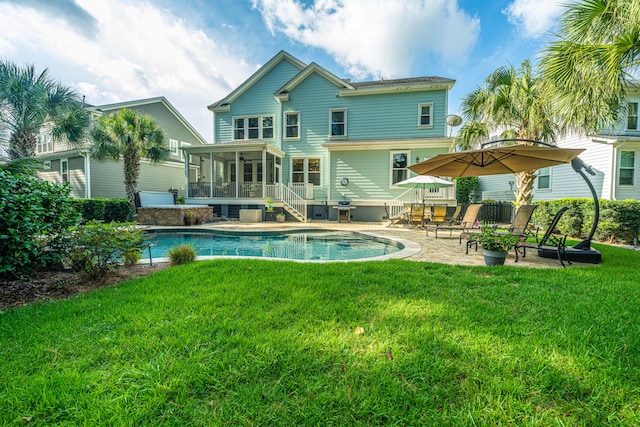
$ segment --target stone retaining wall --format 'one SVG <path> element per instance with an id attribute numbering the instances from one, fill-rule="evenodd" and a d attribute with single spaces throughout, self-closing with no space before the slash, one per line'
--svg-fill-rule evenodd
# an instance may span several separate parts
<path id="1" fill-rule="evenodd" d="M 185 226 L 185 218 L 189 212 L 193 212 L 196 218 L 198 223 L 202 223 L 213 222 L 214 219 L 212 207 L 204 206 L 175 205 L 163 207 L 154 207 L 138 208 L 137 221 L 139 224 L 152 225 L 175 226 Z"/>

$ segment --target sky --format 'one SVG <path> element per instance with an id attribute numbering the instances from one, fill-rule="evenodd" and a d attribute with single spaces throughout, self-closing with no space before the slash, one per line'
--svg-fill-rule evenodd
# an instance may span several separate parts
<path id="1" fill-rule="evenodd" d="M 458 114 L 461 98 L 482 84 L 485 78 L 497 68 L 511 64 L 518 66 L 525 58 L 535 61 L 554 29 L 567 0 L 0 0 L 0 58 L 21 65 L 34 65 L 37 71 L 47 68 L 53 77 L 85 97 L 87 104 L 97 105 L 162 96 L 166 97 L 208 142 L 212 142 L 213 114 L 205 107 L 224 97 L 280 51 L 285 50 L 307 64 L 315 62 L 340 77 L 358 81 L 427 76 L 436 76 L 457 80 L 449 95 L 448 114 Z"/>

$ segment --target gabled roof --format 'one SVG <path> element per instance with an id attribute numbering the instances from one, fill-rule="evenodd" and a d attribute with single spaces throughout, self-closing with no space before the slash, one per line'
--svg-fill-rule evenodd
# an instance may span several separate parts
<path id="1" fill-rule="evenodd" d="M 301 70 L 305 68 L 307 65 L 291 55 L 287 51 L 282 50 L 259 69 L 239 86 L 224 98 L 208 106 L 207 108 L 212 111 L 222 108 L 228 107 L 228 105 L 236 99 L 277 65 L 282 61 L 285 60 Z"/>
<path id="2" fill-rule="evenodd" d="M 102 112 L 118 110 L 123 108 L 127 108 L 159 103 L 163 104 L 179 121 L 184 126 L 185 126 L 202 145 L 207 144 L 206 140 L 201 135 L 164 96 L 135 100 L 97 106 L 92 106 L 91 111 Z"/>
<path id="3" fill-rule="evenodd" d="M 289 92 L 313 73 L 317 73 L 340 88 L 353 90 L 354 88 L 349 82 L 340 78 L 314 62 L 312 62 L 273 94 L 279 99 L 284 100 L 288 99 Z"/>

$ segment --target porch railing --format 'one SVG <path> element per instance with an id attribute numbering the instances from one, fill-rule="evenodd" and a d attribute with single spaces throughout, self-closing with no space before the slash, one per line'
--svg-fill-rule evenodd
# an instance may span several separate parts
<path id="1" fill-rule="evenodd" d="M 293 210 L 303 218 L 303 222 L 307 222 L 307 201 L 294 192 L 293 190 L 281 184 L 276 184 L 280 186 L 282 194 L 282 198 L 280 200 L 287 206 Z"/>
<path id="2" fill-rule="evenodd" d="M 300 197 L 304 199 L 313 199 L 313 193 L 314 185 L 307 183 L 289 183 L 289 188 L 296 194 Z"/>

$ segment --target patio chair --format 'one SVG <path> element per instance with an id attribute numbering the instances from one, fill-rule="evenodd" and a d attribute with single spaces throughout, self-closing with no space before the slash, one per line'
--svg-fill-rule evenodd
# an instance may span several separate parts
<path id="1" fill-rule="evenodd" d="M 447 206 L 445 205 L 433 205 L 433 210 L 430 221 L 436 223 L 444 223 L 446 219 Z"/>
<path id="2" fill-rule="evenodd" d="M 515 262 L 517 262 L 519 255 L 524 258 L 526 255 L 526 245 L 524 245 L 524 241 L 529 237 L 534 237 L 538 242 L 537 235 L 537 228 L 535 232 L 530 229 L 529 225 L 533 212 L 539 205 L 521 205 L 518 209 L 511 224 L 504 226 L 496 225 L 495 228 L 506 228 L 506 231 L 495 231 L 495 234 L 513 234 L 520 237 L 520 242 L 514 245 L 515 255 Z M 465 232 L 463 238 L 466 238 L 466 253 L 468 254 L 469 248 L 475 245 L 476 251 L 478 247 L 477 239 L 475 238 L 477 233 Z"/>
<path id="3" fill-rule="evenodd" d="M 412 203 L 411 208 L 409 222 L 410 226 L 418 228 L 422 228 L 424 224 L 424 210 L 425 206 L 421 203 Z"/>
<path id="4" fill-rule="evenodd" d="M 552 221 L 547 228 L 545 233 L 537 245 L 538 254 L 542 257 L 541 252 L 545 252 L 548 254 L 555 252 L 556 256 L 562 266 L 565 267 L 565 260 L 570 266 L 573 262 L 566 257 L 567 248 L 566 243 L 567 235 L 561 235 L 555 234 L 555 230 L 564 213 L 570 208 L 566 206 L 557 211 Z M 554 258 L 550 256 L 545 256 L 548 258 Z"/>
<path id="5" fill-rule="evenodd" d="M 385 213 L 388 220 L 387 228 L 388 227 L 392 227 L 399 228 L 398 224 L 406 224 L 407 221 L 406 216 L 403 212 L 393 215 L 390 213 L 390 209 L 386 202 L 384 204 Z"/>
<path id="6" fill-rule="evenodd" d="M 461 222 L 458 224 L 453 221 L 441 223 L 430 223 L 425 227 L 427 236 L 430 230 L 435 231 L 435 237 L 438 238 L 438 231 L 443 230 L 450 230 L 450 237 L 453 231 L 455 230 L 464 232 L 473 228 L 476 227 L 476 224 L 480 210 L 482 206 L 481 204 L 472 204 L 469 205 Z"/>
<path id="7" fill-rule="evenodd" d="M 445 221 L 456 223 L 459 219 L 461 213 L 462 207 L 462 205 L 457 205 L 452 215 L 448 216 L 447 217 Z"/>

